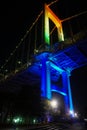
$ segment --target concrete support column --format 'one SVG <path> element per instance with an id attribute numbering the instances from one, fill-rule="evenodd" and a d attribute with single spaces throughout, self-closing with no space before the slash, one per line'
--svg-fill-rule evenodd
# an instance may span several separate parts
<path id="1" fill-rule="evenodd" d="M 50 99 L 52 98 L 51 91 L 51 82 L 50 69 L 50 62 L 48 60 L 46 63 L 46 96 L 49 100 Z"/>
<path id="2" fill-rule="evenodd" d="M 70 81 L 70 74 L 67 74 L 67 78 L 68 86 L 68 90 L 69 102 L 69 111 L 72 117 L 73 115 L 74 117 L 74 110 L 73 103 L 71 90 Z"/>
<path id="3" fill-rule="evenodd" d="M 50 70 L 50 62 L 48 61 L 47 60 L 45 57 L 43 57 L 42 62 L 42 66 L 41 79 L 41 96 L 48 99 L 51 99 L 52 95 L 51 97 L 51 83 Z"/>
<path id="4" fill-rule="evenodd" d="M 67 113 L 69 109 L 69 102 L 68 89 L 68 85 L 67 74 L 64 70 L 62 73 L 62 80 L 63 88 L 63 92 L 66 93 L 66 96 L 64 96 L 65 108 L 65 113 Z"/>
<path id="5" fill-rule="evenodd" d="M 45 99 L 46 95 L 46 59 L 44 57 L 42 61 L 42 65 L 41 78 L 41 97 L 44 97 Z"/>
<path id="6" fill-rule="evenodd" d="M 63 88 L 64 93 L 65 92 L 67 96 L 64 96 L 65 106 L 65 110 L 67 114 L 67 112 L 70 113 L 73 117 L 74 115 L 74 111 L 72 97 L 71 89 L 70 82 L 70 74 L 64 71 L 62 74 Z"/>

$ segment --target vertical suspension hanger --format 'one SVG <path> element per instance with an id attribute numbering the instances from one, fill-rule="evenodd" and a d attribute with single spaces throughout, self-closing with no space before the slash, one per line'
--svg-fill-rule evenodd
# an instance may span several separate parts
<path id="1" fill-rule="evenodd" d="M 14 69 L 15 67 L 15 72 L 18 71 L 18 64 L 22 63 L 21 62 L 21 59 L 19 59 L 19 55 L 20 51 L 18 49 L 20 48 L 16 48 L 15 55 L 14 60 L 15 58 L 15 65 Z M 13 61 L 13 63 L 14 63 L 14 62 Z"/>
<path id="2" fill-rule="evenodd" d="M 79 22 L 79 19 L 77 19 L 77 25 L 79 32 L 81 30 L 81 26 Z"/>
<path id="3" fill-rule="evenodd" d="M 34 54 L 36 54 L 37 48 L 36 44 L 37 42 L 37 23 L 36 21 L 35 28 L 35 35 L 34 48 Z"/>
<path id="4" fill-rule="evenodd" d="M 31 30 L 30 33 L 28 35 L 28 43 L 27 56 L 27 64 L 28 66 L 30 55 L 30 48 L 31 36 Z"/>
<path id="5" fill-rule="evenodd" d="M 23 38 L 22 45 L 22 49 L 21 54 L 22 52 L 21 57 L 21 63 L 23 66 L 24 57 L 24 53 L 25 45 L 24 47 L 25 43 Z"/>
<path id="6" fill-rule="evenodd" d="M 44 38 L 43 40 L 44 36 L 44 15 L 42 15 L 42 21 L 41 25 L 42 29 L 41 36 L 41 44 L 45 43 L 44 42 Z"/>
<path id="7" fill-rule="evenodd" d="M 72 42 L 72 45 L 74 43 L 73 32 L 70 20 L 68 22 L 69 26 L 70 34 Z"/>

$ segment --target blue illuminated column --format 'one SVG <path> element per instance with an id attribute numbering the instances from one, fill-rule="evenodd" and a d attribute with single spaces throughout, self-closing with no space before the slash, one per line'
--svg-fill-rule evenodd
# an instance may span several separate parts
<path id="1" fill-rule="evenodd" d="M 67 74 L 64 70 L 62 73 L 62 80 L 63 88 L 63 92 L 66 93 L 66 96 L 64 96 L 65 108 L 65 112 L 67 113 L 69 109 L 69 103 L 68 90 L 68 85 L 67 78 Z"/>
<path id="2" fill-rule="evenodd" d="M 51 99 L 52 95 L 51 94 L 51 83 L 50 70 L 50 62 L 48 60 L 46 63 L 46 97 L 49 99 Z"/>
<path id="3" fill-rule="evenodd" d="M 70 73 L 67 73 L 68 86 L 68 91 L 69 99 L 70 111 L 72 116 L 74 116 L 74 110 L 72 98 L 71 88 L 70 83 Z"/>
<path id="4" fill-rule="evenodd" d="M 46 60 L 43 56 L 42 62 L 42 66 L 41 77 L 41 97 L 44 97 L 45 99 L 46 95 Z"/>
<path id="5" fill-rule="evenodd" d="M 50 70 L 50 63 L 51 62 L 47 61 L 47 59 L 44 55 L 42 61 L 42 66 L 41 79 L 41 96 L 45 98 L 51 99 L 51 83 Z"/>
<path id="6" fill-rule="evenodd" d="M 71 113 L 73 117 L 74 110 L 73 107 L 72 96 L 70 84 L 70 74 L 64 71 L 62 74 L 63 87 L 63 91 L 68 94 L 66 95 L 68 96 L 64 96 L 65 106 L 65 108 L 66 112 L 72 111 L 71 112 L 73 113 Z"/>

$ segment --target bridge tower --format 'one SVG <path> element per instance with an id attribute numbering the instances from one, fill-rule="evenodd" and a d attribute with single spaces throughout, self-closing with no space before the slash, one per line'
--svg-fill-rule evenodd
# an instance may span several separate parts
<path id="1" fill-rule="evenodd" d="M 70 84 L 70 72 L 68 72 L 65 70 L 64 70 L 55 64 L 56 63 L 51 62 L 51 59 L 49 59 L 48 53 L 44 53 L 42 54 L 41 63 L 42 67 L 41 78 L 41 96 L 48 99 L 49 101 L 52 97 L 52 92 L 56 92 L 62 95 L 63 95 L 64 99 L 65 107 L 66 114 L 67 112 L 71 112 L 72 117 L 74 113 L 73 105 L 72 96 Z M 63 31 L 62 24 L 61 20 L 57 17 L 49 7 L 49 6 L 45 4 L 44 11 L 44 42 L 47 46 L 46 51 L 47 49 L 49 53 L 50 45 L 50 34 L 49 25 L 50 27 L 49 22 L 49 18 L 54 23 L 56 27 L 58 32 L 58 36 L 59 42 L 62 41 L 64 41 L 64 36 Z M 51 81 L 51 67 L 60 73 L 60 74 L 62 78 L 62 89 L 60 90 L 61 89 L 57 86 L 54 86 Z"/>

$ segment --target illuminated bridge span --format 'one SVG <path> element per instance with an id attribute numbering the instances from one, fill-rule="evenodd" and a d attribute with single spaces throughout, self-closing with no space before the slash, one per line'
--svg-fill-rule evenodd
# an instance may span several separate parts
<path id="1" fill-rule="evenodd" d="M 64 23 L 62 22 L 69 20 L 69 18 L 62 20 L 59 19 L 50 8 L 49 6 L 45 4 L 45 11 L 40 13 L 35 21 L 30 28 L 26 33 L 9 57 L 6 61 L 4 65 L 2 65 L 0 71 L 0 75 L 1 79 L 0 86 L 1 89 L 6 88 L 11 89 L 12 86 L 13 90 L 17 89 L 21 87 L 21 85 L 29 85 L 31 86 L 37 84 L 41 86 L 41 97 L 49 99 L 53 98 L 52 97 L 52 92 L 56 92 L 64 96 L 65 105 L 66 113 L 69 109 L 73 114 L 74 111 L 70 83 L 70 79 L 69 79 L 72 73 L 71 72 L 79 67 L 87 65 L 87 38 L 86 40 L 87 35 L 87 31 L 85 30 L 75 34 L 72 32 L 70 27 L 71 36 L 67 36 L 69 37 L 67 39 L 64 35 L 64 27 L 63 29 Z M 62 82 L 61 85 L 57 82 L 61 79 Z M 44 15 L 44 22 L 42 22 L 43 18 Z M 73 17 L 70 18 L 74 18 L 74 15 Z M 77 16 L 76 14 L 75 17 Z M 42 32 L 40 31 L 43 30 Z"/>

